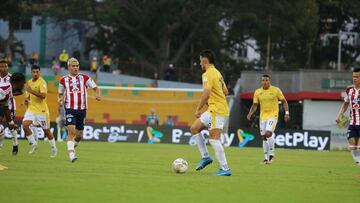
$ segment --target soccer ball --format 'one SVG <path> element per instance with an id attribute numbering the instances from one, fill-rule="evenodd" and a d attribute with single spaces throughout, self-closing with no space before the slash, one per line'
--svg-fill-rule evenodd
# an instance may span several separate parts
<path id="1" fill-rule="evenodd" d="M 187 161 L 181 158 L 177 158 L 177 159 L 173 161 L 172 166 L 172 167 L 174 171 L 174 172 L 179 173 L 185 173 L 188 167 L 188 165 Z"/>

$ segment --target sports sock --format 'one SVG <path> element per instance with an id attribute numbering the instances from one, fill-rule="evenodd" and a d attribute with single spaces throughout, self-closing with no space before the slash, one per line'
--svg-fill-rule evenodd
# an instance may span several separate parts
<path id="1" fill-rule="evenodd" d="M 225 154 L 224 149 L 220 141 L 221 140 L 209 139 L 209 141 L 213 148 L 215 152 L 216 157 L 219 163 L 221 168 L 224 170 L 229 170 L 229 169 L 226 158 Z"/>
<path id="2" fill-rule="evenodd" d="M 17 146 L 18 144 L 18 135 L 16 130 L 11 130 L 12 137 L 13 141 L 13 146 Z"/>
<path id="3" fill-rule="evenodd" d="M 37 144 L 37 143 L 33 134 L 30 135 L 25 137 L 28 139 L 29 143 L 33 145 L 33 144 Z"/>
<path id="4" fill-rule="evenodd" d="M 360 164 L 360 152 L 357 148 L 357 150 L 351 150 L 351 152 L 353 159 L 356 163 Z"/>
<path id="5" fill-rule="evenodd" d="M 52 148 L 56 148 L 55 138 L 54 138 L 50 140 L 48 140 L 51 147 Z"/>
<path id="6" fill-rule="evenodd" d="M 209 157 L 208 149 L 207 149 L 204 137 L 201 133 L 197 133 L 199 134 L 193 135 L 193 140 L 194 138 L 196 142 L 200 153 L 202 157 L 202 158 Z"/>
<path id="7" fill-rule="evenodd" d="M 67 141 L 67 147 L 69 155 L 69 156 L 71 159 L 75 157 L 75 151 L 74 147 L 75 143 L 72 141 Z"/>
<path id="8" fill-rule="evenodd" d="M 270 157 L 270 155 L 274 156 L 275 154 L 275 140 L 273 136 L 269 137 L 271 138 L 267 138 L 268 145 L 269 147 L 268 154 Z"/>
<path id="9" fill-rule="evenodd" d="M 269 155 L 268 157 L 269 149 L 269 145 L 267 141 L 268 140 L 263 140 L 263 146 L 264 156 L 265 160 L 269 160 Z"/>

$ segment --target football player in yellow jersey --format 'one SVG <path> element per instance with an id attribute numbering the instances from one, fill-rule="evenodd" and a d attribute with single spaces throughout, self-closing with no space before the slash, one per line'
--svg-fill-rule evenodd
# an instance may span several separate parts
<path id="1" fill-rule="evenodd" d="M 25 104 L 28 106 L 23 119 L 23 129 L 26 137 L 31 145 L 31 148 L 28 154 L 32 154 L 39 147 L 31 130 L 30 125 L 36 126 L 40 126 L 43 130 L 45 134 L 48 138 L 51 148 L 51 157 L 53 158 L 57 155 L 57 150 L 54 137 L 50 130 L 50 116 L 48 107 L 46 102 L 47 90 L 47 86 L 46 82 L 40 75 L 40 66 L 34 65 L 31 70 L 32 79 L 28 80 L 26 86 L 26 95 Z"/>
<path id="2" fill-rule="evenodd" d="M 213 162 L 212 158 L 209 155 L 204 137 L 201 133 L 202 130 L 207 128 L 209 131 L 210 137 L 209 141 L 215 151 L 215 155 L 220 165 L 219 171 L 212 175 L 217 176 L 231 176 L 231 171 L 228 166 L 223 146 L 220 141 L 221 133 L 224 126 L 224 123 L 229 114 L 229 110 L 225 95 L 229 95 L 221 73 L 214 67 L 215 59 L 214 53 L 210 50 L 205 50 L 200 53 L 200 65 L 205 72 L 202 76 L 203 89 L 204 89 L 200 100 L 195 112 L 196 119 L 190 129 L 194 139 L 198 146 L 202 158 L 196 168 L 197 172 Z M 205 112 L 200 112 L 206 104 L 208 107 Z"/>
<path id="3" fill-rule="evenodd" d="M 253 99 L 253 103 L 246 118 L 251 121 L 252 115 L 256 112 L 258 105 L 260 105 L 260 133 L 263 137 L 263 147 L 265 156 L 264 163 L 267 164 L 271 164 L 275 155 L 275 140 L 273 134 L 275 130 L 278 119 L 279 107 L 279 102 L 280 100 L 285 111 L 285 115 L 284 118 L 285 122 L 288 122 L 290 118 L 289 115 L 289 109 L 288 104 L 280 89 L 270 84 L 270 75 L 263 75 L 261 78 L 262 87 L 257 89 L 254 94 Z"/>

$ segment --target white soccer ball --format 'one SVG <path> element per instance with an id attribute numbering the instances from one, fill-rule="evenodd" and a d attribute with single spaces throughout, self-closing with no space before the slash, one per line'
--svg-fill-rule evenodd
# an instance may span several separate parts
<path id="1" fill-rule="evenodd" d="M 185 173 L 188 167 L 188 164 L 186 160 L 181 158 L 177 158 L 177 159 L 173 161 L 172 166 L 173 170 L 175 171 L 173 172 L 180 173 Z"/>

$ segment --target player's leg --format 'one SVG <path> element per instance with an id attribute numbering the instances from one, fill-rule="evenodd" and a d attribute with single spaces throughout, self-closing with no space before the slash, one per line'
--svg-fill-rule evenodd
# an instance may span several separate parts
<path id="1" fill-rule="evenodd" d="M 205 112 L 201 115 L 200 119 L 196 119 L 192 125 L 191 124 L 190 130 L 193 136 L 192 138 L 194 139 L 197 144 L 198 148 L 202 158 L 198 164 L 196 168 L 197 171 L 201 170 L 213 162 L 213 161 L 210 156 L 207 148 L 204 136 L 200 133 L 202 130 L 206 128 L 207 127 L 203 124 L 205 123 L 209 123 L 205 121 L 210 119 L 206 118 L 208 117 L 207 112 Z"/>
<path id="2" fill-rule="evenodd" d="M 12 153 L 15 157 L 18 153 L 18 129 L 10 129 L 11 135 L 12 135 L 13 145 Z M 16 114 L 15 109 L 9 107 L 11 114 L 12 120 L 15 120 Z M 15 100 L 12 101 L 15 102 Z"/>
<path id="3" fill-rule="evenodd" d="M 348 129 L 348 135 L 347 133 L 348 138 L 349 150 L 351 151 L 352 157 L 356 164 L 359 165 L 360 165 L 360 152 L 358 148 L 359 140 L 359 130 L 360 128 L 356 126 L 350 125 Z"/>
<path id="4" fill-rule="evenodd" d="M 74 111 L 75 110 L 67 109 L 66 110 L 66 114 L 65 125 L 67 129 L 68 133 L 67 140 L 67 149 L 69 154 L 69 158 L 71 162 L 73 162 L 77 160 L 77 158 L 75 152 L 75 144 L 74 140 L 76 129 L 75 125 L 76 121 L 75 117 L 76 115 Z"/>
<path id="5" fill-rule="evenodd" d="M 1 125 L 0 128 L 0 150 L 3 146 L 3 141 L 5 138 L 5 127 L 4 126 L 0 124 Z"/>
<path id="6" fill-rule="evenodd" d="M 38 147 L 38 146 L 32 131 L 30 128 L 30 126 L 33 122 L 35 118 L 35 114 L 29 111 L 26 111 L 24 117 L 22 124 L 24 133 L 28 141 L 31 145 L 31 147 L 29 153 L 29 154 L 33 154 L 34 152 Z"/>
<path id="7" fill-rule="evenodd" d="M 274 119 L 276 118 L 271 118 L 267 120 L 265 127 L 265 137 L 266 137 L 269 148 L 268 154 L 269 156 L 268 164 L 271 164 L 275 156 L 275 139 L 273 133 L 276 127 L 277 122 L 278 121 Z"/>
<path id="8" fill-rule="evenodd" d="M 265 135 L 266 129 L 265 131 L 266 127 L 266 121 L 268 120 L 260 120 L 259 126 L 260 130 L 260 135 L 261 135 L 263 139 L 263 143 L 262 147 L 263 145 L 264 158 L 263 163 L 266 164 L 268 163 L 269 157 L 269 147 L 266 136 Z"/>
<path id="9" fill-rule="evenodd" d="M 45 134 L 48 139 L 51 149 L 51 156 L 49 157 L 53 158 L 56 157 L 57 153 L 57 149 L 55 139 L 52 132 L 51 133 L 50 126 L 50 117 L 49 113 L 44 113 L 46 114 L 40 114 L 38 118 L 42 125 L 41 125 Z"/>
<path id="10" fill-rule="evenodd" d="M 76 124 L 75 139 L 74 137 L 75 143 L 75 147 L 79 145 L 81 140 L 82 140 L 83 131 L 86 117 L 86 111 L 84 110 L 82 110 L 77 112 L 76 120 Z"/>
<path id="11" fill-rule="evenodd" d="M 216 116 L 212 113 L 211 118 L 212 118 L 210 132 L 210 137 L 209 141 L 214 150 L 215 154 L 220 166 L 220 170 L 216 173 L 212 175 L 217 176 L 230 176 L 231 174 L 231 170 L 229 169 L 224 149 L 223 145 L 221 143 L 220 139 L 222 130 L 224 125 L 225 117 L 221 116 Z"/>

